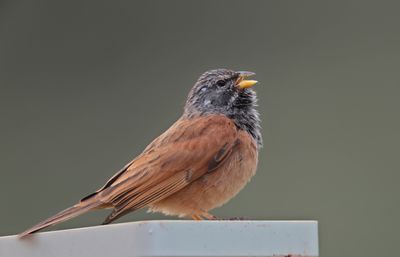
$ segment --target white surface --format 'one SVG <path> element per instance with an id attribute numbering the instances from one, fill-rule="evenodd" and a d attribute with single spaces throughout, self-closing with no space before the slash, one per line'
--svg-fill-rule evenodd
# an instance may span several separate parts
<path id="1" fill-rule="evenodd" d="M 155 256 L 254 256 L 293 255 L 318 256 L 318 226 L 316 221 L 143 221 L 75 229 L 38 233 L 21 240 L 14 236 L 0 237 L 0 257 L 20 257 L 24 256 L 37 257 L 96 257 L 108 256 L 117 257 Z"/>

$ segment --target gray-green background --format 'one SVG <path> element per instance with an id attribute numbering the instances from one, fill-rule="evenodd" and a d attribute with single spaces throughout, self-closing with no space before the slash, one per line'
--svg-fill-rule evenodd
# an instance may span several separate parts
<path id="1" fill-rule="evenodd" d="M 262 115 L 265 146 L 260 153 L 260 163 L 256 177 L 235 199 L 212 213 L 221 217 L 242 216 L 259 219 L 317 219 L 320 226 L 320 247 L 322 256 L 396 256 L 399 244 L 399 157 L 400 31 L 399 5 L 394 2 L 279 1 L 32 1 L 0 1 L 0 235 L 14 234 L 68 206 L 99 187 L 117 170 L 126 163 L 179 117 L 187 94 L 197 77 L 206 70 L 221 67 L 257 72 L 259 108 Z M 107 213 L 99 211 L 53 227 L 57 229 L 99 224 Z M 148 219 L 166 219 L 161 215 L 152 215 L 142 211 L 125 217 L 118 222 Z"/>

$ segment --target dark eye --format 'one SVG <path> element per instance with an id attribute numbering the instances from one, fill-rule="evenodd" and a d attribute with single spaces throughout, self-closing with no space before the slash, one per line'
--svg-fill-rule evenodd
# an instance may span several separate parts
<path id="1" fill-rule="evenodd" d="M 216 83 L 218 87 L 221 87 L 225 86 L 226 82 L 225 80 L 218 80 Z"/>

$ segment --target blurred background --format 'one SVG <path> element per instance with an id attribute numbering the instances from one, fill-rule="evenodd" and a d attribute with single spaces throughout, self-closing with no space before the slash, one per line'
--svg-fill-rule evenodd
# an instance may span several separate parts
<path id="1" fill-rule="evenodd" d="M 399 70 L 400 56 L 399 4 L 380 2 L 258 1 L 0 1 L 0 235 L 15 234 L 62 209 L 66 208 L 104 184 L 111 175 L 144 149 L 146 145 L 179 118 L 187 93 L 200 74 L 209 69 L 224 68 L 257 72 L 259 108 L 262 115 L 265 146 L 261 151 L 258 174 L 237 197 L 212 213 L 222 217 L 244 216 L 255 219 L 310 219 L 320 221 L 320 253 L 324 256 L 393 256 L 398 250 L 400 208 L 399 204 L 400 86 Z M 108 212 L 98 211 L 53 227 L 59 229 L 100 224 Z M 164 216 L 140 211 L 123 217 L 117 222 L 154 219 L 171 219 Z"/>

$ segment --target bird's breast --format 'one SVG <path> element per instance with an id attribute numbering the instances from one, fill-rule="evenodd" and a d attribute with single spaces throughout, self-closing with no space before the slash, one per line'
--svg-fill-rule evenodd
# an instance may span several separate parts
<path id="1" fill-rule="evenodd" d="M 150 206 L 150 211 L 162 212 L 168 215 L 189 216 L 199 211 L 208 211 L 224 204 L 237 194 L 255 174 L 258 158 L 258 154 L 257 145 L 253 138 L 246 132 L 240 130 L 238 138 L 238 143 L 235 147 L 230 155 L 218 168 L 211 172 L 204 175 L 181 190 L 174 194 Z"/>

